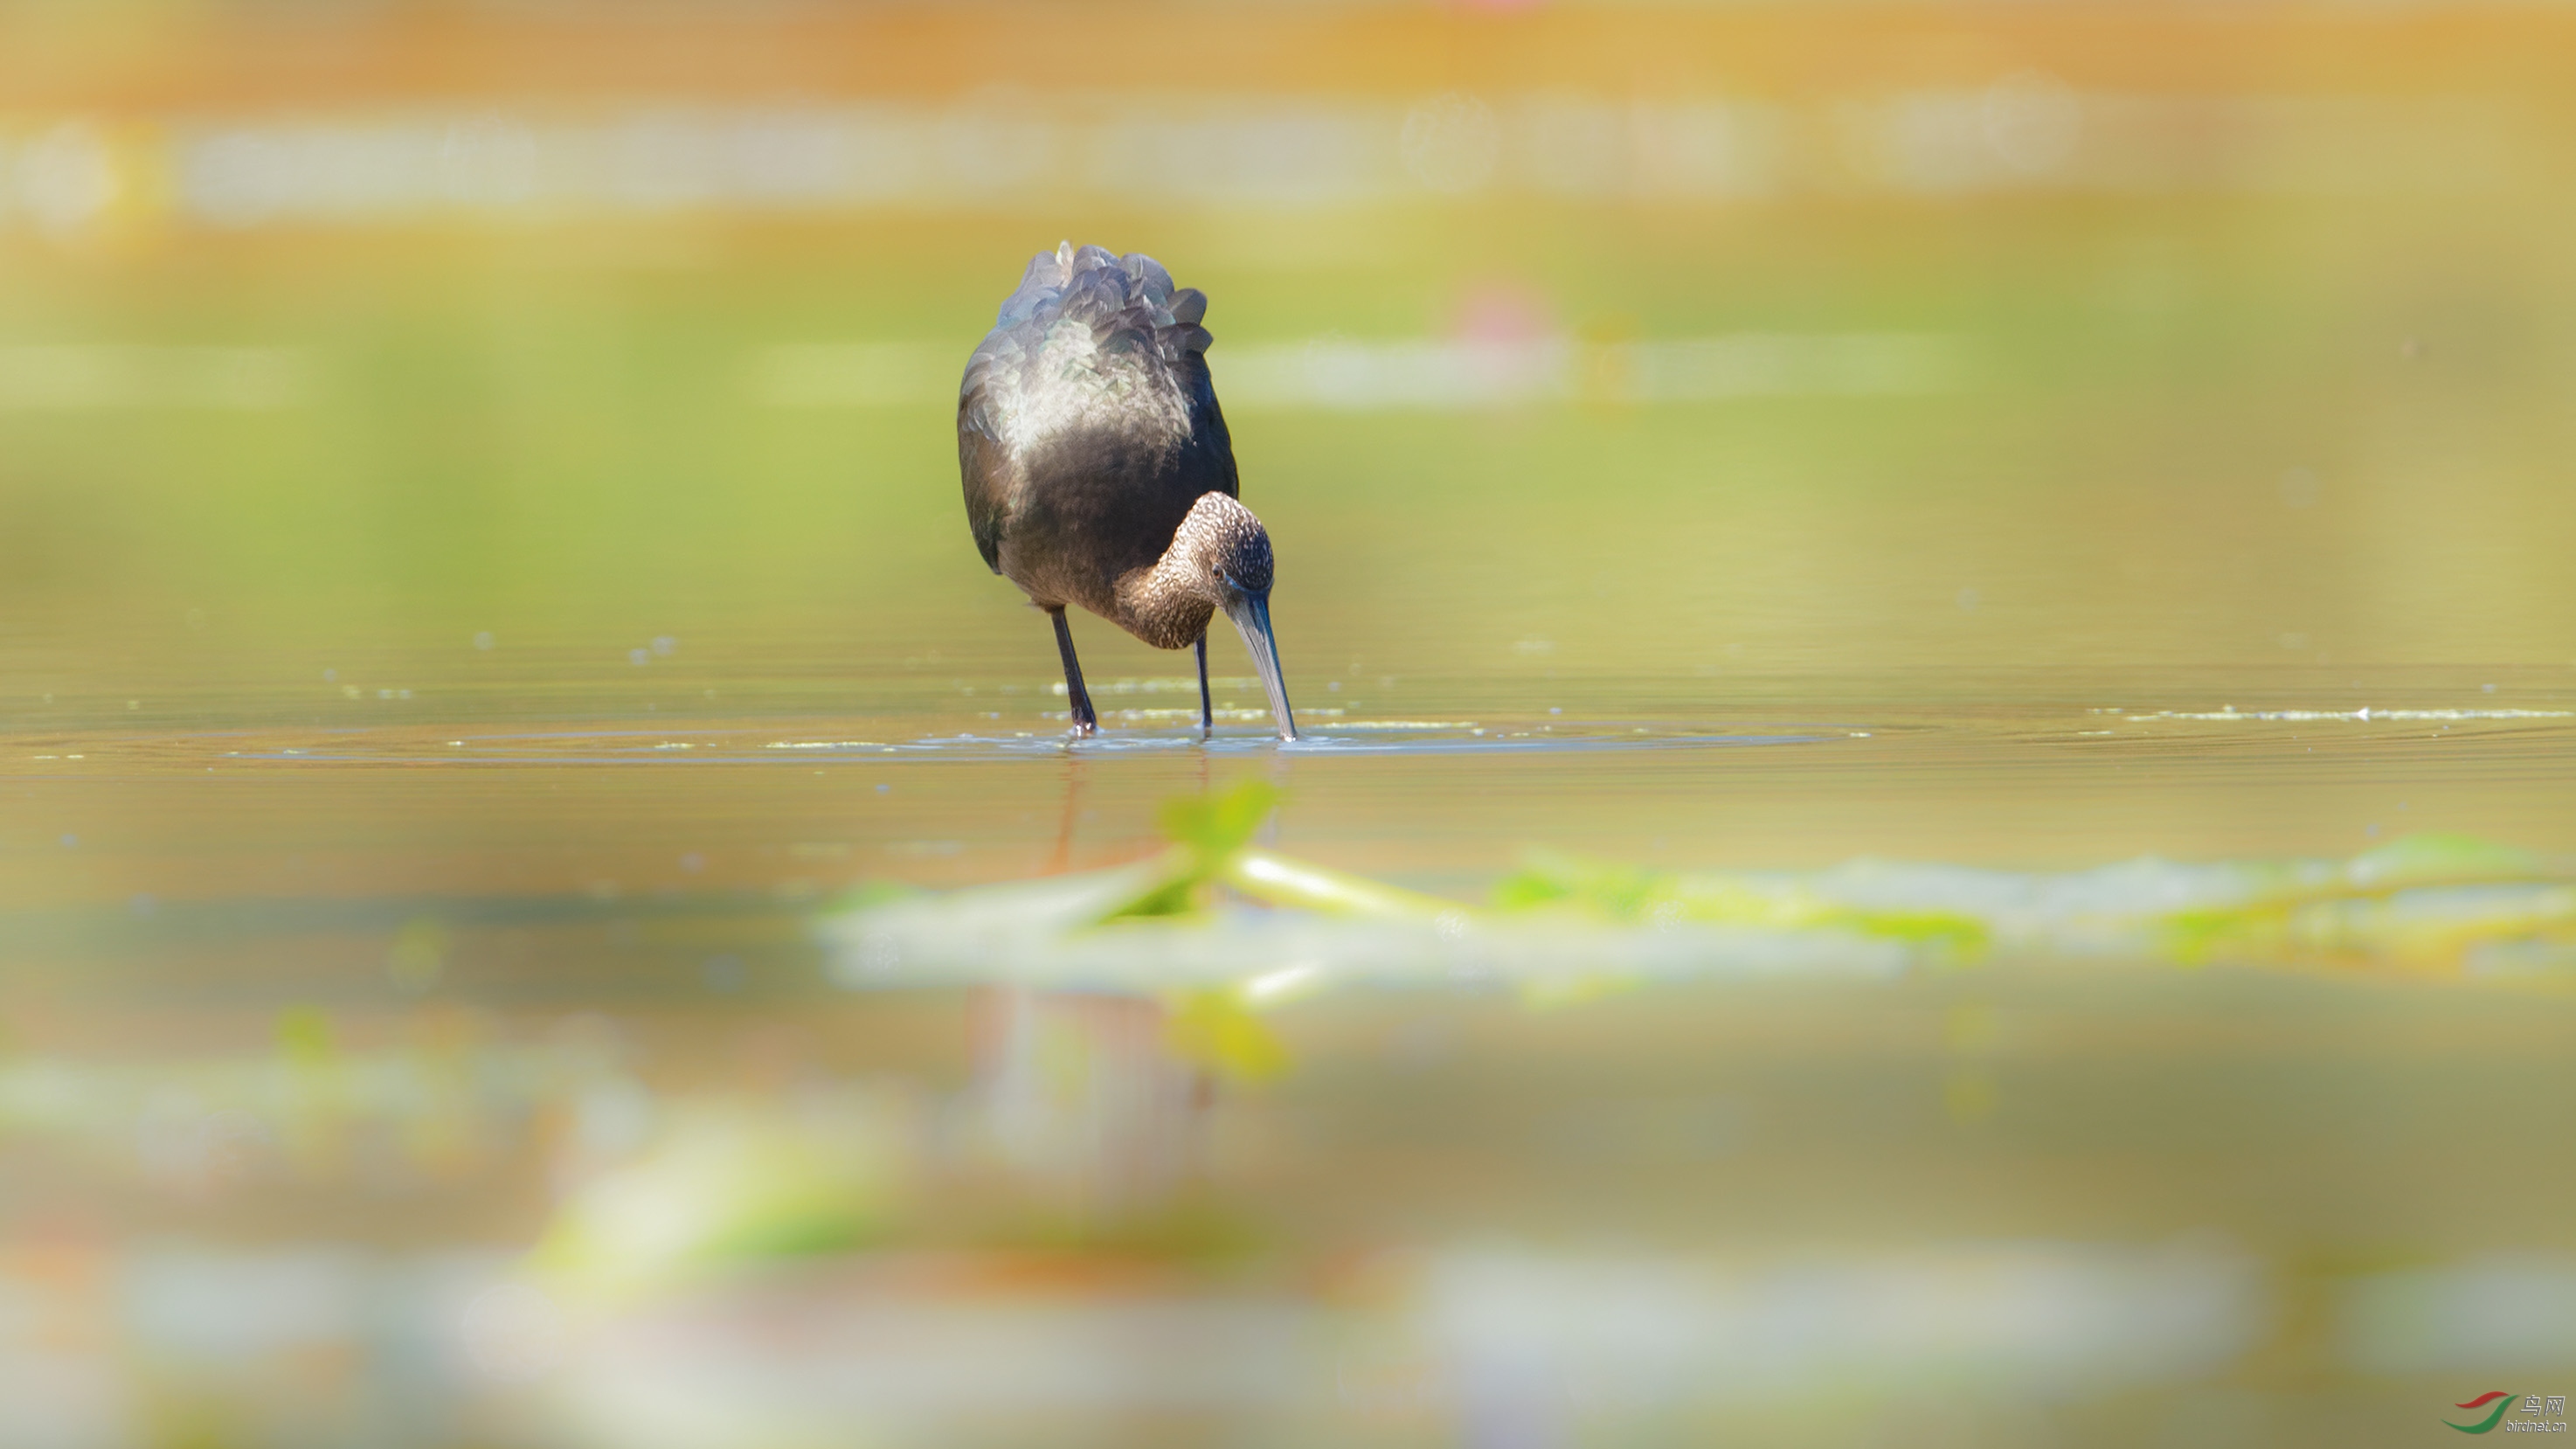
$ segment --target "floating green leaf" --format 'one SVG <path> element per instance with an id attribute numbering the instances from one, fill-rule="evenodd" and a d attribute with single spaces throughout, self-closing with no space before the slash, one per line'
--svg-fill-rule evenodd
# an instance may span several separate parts
<path id="1" fill-rule="evenodd" d="M 1280 792 L 1260 779 L 1245 779 L 1223 792 L 1169 799 L 1158 812 L 1159 824 L 1176 848 L 1165 857 L 1161 876 L 1145 891 L 1108 914 L 1107 920 L 1188 916 L 1208 908 L 1211 888 L 1275 810 Z"/>
<path id="2" fill-rule="evenodd" d="M 1277 806 L 1281 795 L 1277 788 L 1258 778 L 1248 778 L 1221 792 L 1170 799 L 1158 811 L 1158 821 L 1166 837 L 1194 852 L 1209 873 L 1249 843 Z"/>
<path id="3" fill-rule="evenodd" d="M 303 1005 L 285 1008 L 278 1013 L 274 1028 L 279 1051 L 290 1062 L 307 1066 L 326 1064 L 336 1056 L 336 1048 L 330 1015 L 319 1007 Z"/>
<path id="4" fill-rule="evenodd" d="M 1171 993 L 1164 1039 L 1174 1054 L 1228 1080 L 1251 1083 L 1273 1079 L 1285 1073 L 1292 1062 L 1288 1051 L 1268 1026 L 1249 1010 L 1236 991 L 1199 989 Z"/>

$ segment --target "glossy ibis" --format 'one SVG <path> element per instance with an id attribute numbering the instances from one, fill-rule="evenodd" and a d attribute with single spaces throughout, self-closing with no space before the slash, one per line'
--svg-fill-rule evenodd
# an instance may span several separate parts
<path id="1" fill-rule="evenodd" d="M 1204 732 L 1213 725 L 1206 661 L 1206 627 L 1220 609 L 1243 635 L 1283 740 L 1297 739 L 1269 615 L 1274 559 L 1266 529 L 1238 500 L 1237 470 L 1205 358 L 1204 293 L 1179 287 L 1153 258 L 1067 244 L 1035 257 L 964 370 L 957 421 L 964 501 L 977 546 L 989 568 L 1016 583 L 1051 619 L 1063 664 L 1075 735 L 1098 730 L 1067 623 L 1066 606 L 1076 603 L 1159 649 L 1196 648 Z"/>

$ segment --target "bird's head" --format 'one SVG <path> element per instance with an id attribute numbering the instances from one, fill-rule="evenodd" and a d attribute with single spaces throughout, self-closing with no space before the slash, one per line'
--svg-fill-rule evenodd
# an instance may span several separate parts
<path id="1" fill-rule="evenodd" d="M 1233 497 L 1212 491 L 1199 498 L 1178 531 L 1179 541 L 1208 597 L 1222 607 L 1228 594 L 1268 595 L 1273 579 L 1273 555 L 1267 531 L 1256 516 Z"/>
<path id="2" fill-rule="evenodd" d="M 1256 516 L 1232 496 L 1212 491 L 1199 498 L 1177 533 L 1176 541 L 1203 596 L 1227 615 L 1242 635 L 1269 700 L 1282 739 L 1295 740 L 1298 736 L 1286 693 L 1268 608 L 1275 564 L 1268 533 Z"/>

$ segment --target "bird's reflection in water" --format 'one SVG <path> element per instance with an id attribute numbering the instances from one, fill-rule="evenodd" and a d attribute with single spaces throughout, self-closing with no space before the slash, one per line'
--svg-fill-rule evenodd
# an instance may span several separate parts
<path id="1" fill-rule="evenodd" d="M 1191 1179 L 1216 1093 L 1208 1072 L 1170 1047 L 1170 1011 L 1155 997 L 1114 992 L 1066 991 L 995 982 L 974 989 L 970 1010 L 973 1115 L 982 1152 L 1027 1202 L 1075 1227 L 1099 1227 L 1164 1211 Z M 1080 749 L 1068 749 L 1062 766 L 1060 822 L 1044 875 L 1069 873 L 1091 765 Z M 1214 791 L 1214 758 L 1201 749 L 1194 769 L 1200 795 Z M 1276 812 L 1263 827 L 1264 839 L 1276 839 Z M 1274 761 L 1270 774 L 1284 782 L 1285 761 Z"/>
<path id="2" fill-rule="evenodd" d="M 1077 752 L 1068 751 L 1063 765 L 1062 806 L 1059 827 L 1045 873 L 1049 875 L 1062 874 L 1071 868 L 1071 852 L 1081 805 L 1085 763 Z"/>
<path id="3" fill-rule="evenodd" d="M 971 1021 L 975 1146 L 1023 1207 L 1072 1227 L 1101 1228 L 1160 1212 L 1193 1177 L 1210 1093 L 1200 1071 L 1168 1048 L 1166 1007 L 1149 996 L 997 985 L 976 992 Z"/>

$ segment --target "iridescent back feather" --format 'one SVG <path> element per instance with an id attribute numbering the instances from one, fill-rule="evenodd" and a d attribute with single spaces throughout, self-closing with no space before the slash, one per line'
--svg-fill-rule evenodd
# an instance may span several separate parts
<path id="1" fill-rule="evenodd" d="M 1116 428 L 1133 435 L 1138 448 L 1175 447 L 1209 425 L 1222 429 L 1203 355 L 1213 340 L 1201 325 L 1207 298 L 1196 289 L 1175 287 L 1167 270 L 1150 257 L 1067 243 L 1034 257 L 965 369 L 959 397 L 958 430 L 970 523 L 987 566 L 1000 570 L 999 548 L 1032 456 L 1066 430 Z M 1231 466 L 1220 488 L 1232 493 Z"/>

